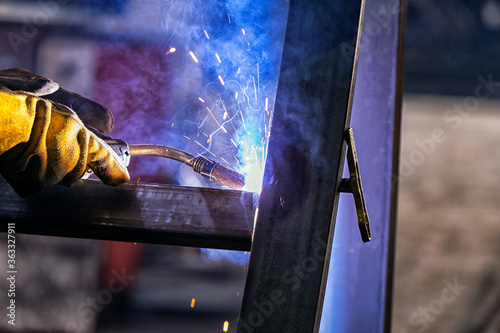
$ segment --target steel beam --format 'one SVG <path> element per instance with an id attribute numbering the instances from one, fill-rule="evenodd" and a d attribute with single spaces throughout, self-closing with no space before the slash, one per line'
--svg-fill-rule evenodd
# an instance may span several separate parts
<path id="1" fill-rule="evenodd" d="M 315 1 L 295 0 L 290 1 L 286 33 L 264 181 L 259 204 L 249 266 L 238 327 L 239 333 L 272 332 L 318 332 L 338 201 L 338 192 L 345 154 L 344 133 L 349 122 L 356 65 L 359 26 L 363 16 L 364 0 Z"/>
<path id="2" fill-rule="evenodd" d="M 16 232 L 32 234 L 162 244 L 241 250 L 250 250 L 252 237 L 256 198 L 253 193 L 239 191 L 166 185 L 128 183 L 118 187 L 109 187 L 96 180 L 79 181 L 72 187 L 57 186 L 24 199 L 18 196 L 4 179 L 0 177 L 0 226 L 4 232 L 7 228 L 7 223 L 16 222 Z"/>

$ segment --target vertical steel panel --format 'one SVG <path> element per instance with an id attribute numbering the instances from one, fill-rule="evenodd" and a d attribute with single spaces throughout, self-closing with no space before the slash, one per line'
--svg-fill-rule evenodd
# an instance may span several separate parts
<path id="1" fill-rule="evenodd" d="M 327 272 L 338 196 L 339 177 L 343 166 L 345 150 L 343 135 L 348 123 L 352 96 L 353 73 L 355 69 L 355 51 L 344 46 L 356 45 L 358 27 L 363 11 L 363 1 L 320 1 L 292 0 L 290 6 L 277 97 L 263 187 L 260 199 L 250 262 L 237 332 L 312 332 L 318 330 Z"/>
<path id="2" fill-rule="evenodd" d="M 322 321 L 320 332 L 382 332 L 390 330 L 391 295 L 392 285 L 392 268 L 398 171 L 400 107 L 402 90 L 402 69 L 404 28 L 406 1 L 371 0 L 367 2 L 352 114 L 351 125 L 355 131 L 356 145 L 366 201 L 369 214 L 372 234 L 372 242 L 365 244 L 360 243 L 357 227 L 354 222 L 356 215 L 351 198 L 342 195 L 340 200 Z"/>

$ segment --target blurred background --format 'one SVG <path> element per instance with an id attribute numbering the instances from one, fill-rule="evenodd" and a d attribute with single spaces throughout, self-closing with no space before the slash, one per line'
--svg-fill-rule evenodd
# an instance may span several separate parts
<path id="1" fill-rule="evenodd" d="M 404 94 L 402 116 L 398 214 L 392 330 L 396 333 L 425 332 L 500 332 L 500 243 L 495 239 L 500 232 L 499 216 L 500 152 L 496 149 L 500 124 L 500 65 L 496 60 L 500 54 L 500 0 L 408 0 Z M 188 139 L 191 133 L 203 137 L 198 131 L 200 102 L 187 103 L 182 107 L 173 106 L 186 100 L 198 100 L 191 87 L 206 84 L 203 80 L 207 73 L 186 64 L 193 60 L 170 48 L 180 38 L 208 39 L 185 26 L 169 35 L 167 23 L 194 11 L 181 1 L 162 1 L 177 11 L 158 12 L 154 1 L 17 0 L 0 2 L 0 68 L 22 67 L 57 80 L 64 87 L 95 99 L 111 108 L 127 125 L 118 125 L 113 133 L 133 144 L 136 137 L 154 141 L 159 135 L 168 143 L 197 151 L 203 149 Z M 18 331 L 41 332 L 154 332 L 223 332 L 227 320 L 229 333 L 235 329 L 243 288 L 248 253 L 206 253 L 199 249 L 18 235 L 19 289 Z M 192 179 L 178 167 L 149 160 L 130 167 L 135 180 L 203 185 L 203 179 Z M 108 298 L 109 283 L 121 277 L 120 291 Z M 0 331 L 11 329 L 1 320 Z M 7 283 L 2 278 L 0 286 L 4 291 Z M 193 121 L 179 123 L 178 118 Z M 169 100 L 159 90 L 168 92 Z M 217 77 L 215 70 L 207 75 Z"/>
<path id="2" fill-rule="evenodd" d="M 399 185 L 399 210 L 397 226 L 394 298 L 393 309 L 393 332 L 500 332 L 500 271 L 498 263 L 500 244 L 496 238 L 500 233 L 499 149 L 500 107 L 500 73 L 497 59 L 500 54 L 500 1 L 408 0 L 408 9 L 405 68 L 405 91 L 402 114 L 401 159 Z"/>

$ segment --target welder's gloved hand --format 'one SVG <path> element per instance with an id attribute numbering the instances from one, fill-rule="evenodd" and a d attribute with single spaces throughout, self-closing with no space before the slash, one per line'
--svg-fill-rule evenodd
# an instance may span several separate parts
<path id="1" fill-rule="evenodd" d="M 109 132 L 113 126 L 113 118 L 111 112 L 99 104 L 73 93 L 60 89 L 57 83 L 22 69 L 0 70 L 0 173 L 22 197 L 59 183 L 70 186 L 84 175 L 88 166 L 107 185 L 118 185 L 129 180 L 128 171 L 114 151 L 100 138 L 86 127 L 91 127 L 102 132 Z"/>

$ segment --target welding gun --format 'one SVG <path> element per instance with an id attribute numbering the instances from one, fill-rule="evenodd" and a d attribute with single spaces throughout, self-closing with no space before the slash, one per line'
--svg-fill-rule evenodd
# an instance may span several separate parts
<path id="1" fill-rule="evenodd" d="M 231 169 L 226 167 L 215 161 L 201 155 L 196 156 L 182 150 L 162 145 L 146 144 L 138 144 L 130 145 L 125 141 L 117 139 L 105 138 L 104 140 L 114 151 L 121 159 L 124 165 L 128 167 L 131 156 L 154 156 L 167 158 L 175 160 L 190 166 L 194 171 L 211 180 L 236 190 L 242 190 L 245 185 L 245 179 L 243 175 Z"/>

